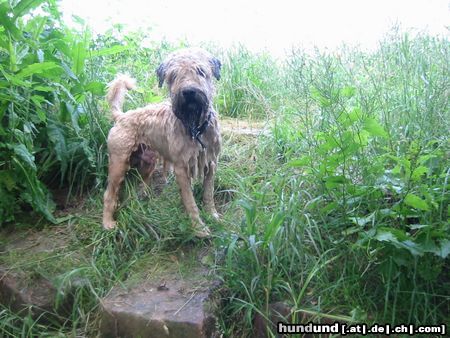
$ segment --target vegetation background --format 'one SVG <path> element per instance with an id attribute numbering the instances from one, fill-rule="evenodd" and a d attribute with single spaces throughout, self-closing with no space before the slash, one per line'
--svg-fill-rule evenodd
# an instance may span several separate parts
<path id="1" fill-rule="evenodd" d="M 260 122 L 266 127 L 256 136 L 226 135 L 216 182 L 216 196 L 224 219 L 219 223 L 208 219 L 215 233 L 211 266 L 222 281 L 219 328 L 228 337 L 250 337 L 255 313 L 267 316 L 271 302 L 282 301 L 292 305 L 292 322 L 301 310 L 319 318 L 375 323 L 445 324 L 450 328 L 450 299 L 449 148 L 450 45 L 448 39 L 392 30 L 373 53 L 345 47 L 333 53 L 295 49 L 281 61 L 265 53 L 251 53 L 242 45 L 225 51 L 213 45 L 204 46 L 220 57 L 224 66 L 216 101 L 221 117 Z M 137 198 L 132 180 L 126 183 L 123 205 L 118 213 L 119 230 L 106 233 L 100 227 L 102 193 L 105 185 L 107 164 L 106 137 L 111 125 L 104 97 L 106 85 L 120 71 L 136 76 L 140 87 L 128 102 L 130 107 L 163 100 L 165 93 L 157 88 L 154 70 L 165 55 L 180 46 L 161 41 L 148 48 L 139 45 L 146 32 L 124 33 L 119 25 L 103 35 L 93 36 L 81 19 L 79 30 L 64 26 L 56 1 L 32 0 L 0 1 L 0 227 L 6 229 L 44 229 L 57 226 L 71 229 L 71 244 L 56 255 L 44 258 L 48 264 L 29 265 L 21 257 L 3 252 L 0 262 L 15 262 L 15 266 L 53 279 L 61 290 L 75 278 L 83 277 L 89 282 L 76 290 L 74 307 L 67 316 L 46 324 L 28 315 L 17 315 L 4 306 L 0 307 L 0 334 L 13 337 L 96 335 L 98 300 L 139 266 L 139 262 L 151 256 L 162 257 L 184 246 L 203 247 L 191 237 L 187 220 L 180 208 L 176 185 L 171 183 L 160 197 L 144 201 Z M 61 208 L 55 197 L 63 191 L 65 205 L 72 203 L 72 208 Z"/>

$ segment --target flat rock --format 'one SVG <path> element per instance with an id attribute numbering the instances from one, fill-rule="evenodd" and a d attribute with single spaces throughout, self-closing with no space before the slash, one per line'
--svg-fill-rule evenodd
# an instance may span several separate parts
<path id="1" fill-rule="evenodd" d="M 30 230 L 22 231 L 15 231 L 4 229 L 0 232 L 0 252 L 2 255 L 0 258 L 0 304 L 4 305 L 20 315 L 24 316 L 30 314 L 36 318 L 45 313 L 48 318 L 55 311 L 56 289 L 51 280 L 36 271 L 35 266 L 35 260 L 41 257 L 48 257 L 62 248 L 66 247 L 68 240 L 64 228 L 55 227 L 39 231 Z"/>
<path id="2" fill-rule="evenodd" d="M 55 301 L 56 290 L 52 284 L 47 280 L 41 277 L 38 277 L 32 280 L 28 280 L 25 275 L 26 274 L 6 270 L 0 267 L 0 303 L 11 308 L 14 311 L 18 313 L 28 314 L 28 308 L 35 317 L 47 311 L 52 311 Z"/>
<path id="3" fill-rule="evenodd" d="M 147 280 L 134 287 L 115 287 L 109 295 L 101 302 L 102 308 L 101 332 L 103 337 L 133 337 L 162 338 L 166 337 L 175 338 L 199 338 L 215 336 L 215 318 L 213 314 L 213 307 L 210 301 L 213 283 L 207 280 L 205 271 L 200 270 L 193 273 L 191 277 L 174 277 L 160 281 Z"/>

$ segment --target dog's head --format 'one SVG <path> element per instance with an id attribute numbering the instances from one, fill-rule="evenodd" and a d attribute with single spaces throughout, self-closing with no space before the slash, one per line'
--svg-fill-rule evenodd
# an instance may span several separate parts
<path id="1" fill-rule="evenodd" d="M 188 48 L 172 53 L 158 68 L 156 72 L 159 79 L 160 88 L 166 82 L 169 89 L 172 106 L 173 111 L 187 129 L 189 134 L 193 137 L 196 129 L 206 120 L 212 105 L 212 99 L 215 93 L 215 87 L 213 78 L 220 79 L 221 62 L 206 51 L 198 48 Z"/>

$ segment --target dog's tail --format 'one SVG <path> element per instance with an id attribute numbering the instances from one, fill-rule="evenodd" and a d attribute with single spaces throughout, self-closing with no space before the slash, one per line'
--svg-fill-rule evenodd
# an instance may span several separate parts
<path id="1" fill-rule="evenodd" d="M 136 80 L 127 75 L 123 74 L 119 74 L 109 85 L 107 95 L 107 100 L 111 108 L 113 121 L 116 121 L 118 117 L 122 114 L 122 109 L 125 96 L 126 92 L 136 88 Z"/>

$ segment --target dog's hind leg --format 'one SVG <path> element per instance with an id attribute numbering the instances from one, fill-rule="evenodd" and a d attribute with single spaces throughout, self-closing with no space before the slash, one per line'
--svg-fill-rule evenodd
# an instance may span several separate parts
<path id="1" fill-rule="evenodd" d="M 203 197 L 204 209 L 212 215 L 215 219 L 219 219 L 219 215 L 216 210 L 213 196 L 214 192 L 214 178 L 216 170 L 216 164 L 211 161 L 207 169 L 205 169 L 205 173 L 203 183 Z"/>
<path id="2" fill-rule="evenodd" d="M 172 164 L 168 161 L 164 159 L 162 159 L 163 163 L 163 167 L 162 174 L 164 181 L 164 183 L 168 184 L 168 176 L 172 169 Z"/>
<path id="3" fill-rule="evenodd" d="M 199 210 L 196 204 L 191 187 L 191 180 L 189 176 L 186 168 L 182 166 L 174 165 L 174 170 L 176 179 L 181 191 L 181 195 L 184 206 L 191 219 L 194 230 L 197 237 L 208 237 L 210 233 L 209 229 L 205 226 L 199 215 Z"/>
<path id="4" fill-rule="evenodd" d="M 110 154 L 109 164 L 108 183 L 107 188 L 104 194 L 103 224 L 104 229 L 112 229 L 116 226 L 116 222 L 114 220 L 113 215 L 117 205 L 118 194 L 119 192 L 120 186 L 129 167 L 129 154 L 123 155 Z"/>

